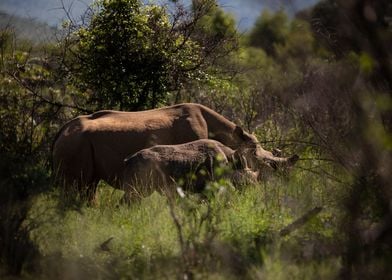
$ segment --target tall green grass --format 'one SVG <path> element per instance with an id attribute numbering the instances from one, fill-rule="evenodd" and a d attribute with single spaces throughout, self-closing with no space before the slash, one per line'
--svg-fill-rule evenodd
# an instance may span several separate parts
<path id="1" fill-rule="evenodd" d="M 97 205 L 74 207 L 60 203 L 63 199 L 58 191 L 39 196 L 35 201 L 26 223 L 33 226 L 31 237 L 44 257 L 40 261 L 40 277 L 50 279 L 88 279 L 181 278 L 185 277 L 227 279 L 247 278 L 252 279 L 331 279 L 336 277 L 340 267 L 338 222 L 339 209 L 336 204 L 336 190 L 342 186 L 323 178 L 296 170 L 290 178 L 276 177 L 264 183 L 233 189 L 228 182 L 223 181 L 212 183 L 207 198 L 189 194 L 183 198 L 179 196 L 171 199 L 156 193 L 131 206 L 120 204 L 122 193 L 101 182 L 98 191 Z M 295 231 L 284 237 L 279 236 L 280 230 L 315 206 L 323 206 L 322 212 Z"/>

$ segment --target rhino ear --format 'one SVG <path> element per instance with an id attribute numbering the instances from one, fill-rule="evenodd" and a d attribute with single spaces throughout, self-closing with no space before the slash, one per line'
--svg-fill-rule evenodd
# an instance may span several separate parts
<path id="1" fill-rule="evenodd" d="M 131 157 L 133 155 L 130 155 L 126 157 L 123 161 L 124 164 L 126 165 Z"/>
<path id="2" fill-rule="evenodd" d="M 236 126 L 234 130 L 234 134 L 238 136 L 240 139 L 245 140 L 246 140 L 246 136 L 242 128 L 238 126 Z"/>

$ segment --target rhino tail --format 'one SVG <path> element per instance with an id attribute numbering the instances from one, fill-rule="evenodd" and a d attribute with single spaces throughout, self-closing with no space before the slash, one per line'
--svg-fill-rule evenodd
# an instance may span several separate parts
<path id="1" fill-rule="evenodd" d="M 63 125 L 59 131 L 56 134 L 51 143 L 50 156 L 50 160 L 49 158 L 50 164 L 50 169 L 53 175 L 56 171 L 57 173 L 57 169 L 55 172 L 54 167 L 54 155 L 53 157 L 54 149 L 55 145 L 60 136 L 63 132 L 68 123 L 64 125 Z"/>

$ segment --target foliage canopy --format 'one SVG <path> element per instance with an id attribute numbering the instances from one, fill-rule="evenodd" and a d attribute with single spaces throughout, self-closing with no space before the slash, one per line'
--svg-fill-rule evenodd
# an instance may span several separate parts
<path id="1" fill-rule="evenodd" d="M 197 46 L 186 43 L 180 47 L 181 37 L 172 32 L 169 20 L 163 7 L 154 6 L 142 7 L 141 2 L 137 0 L 98 1 L 97 13 L 93 14 L 90 23 L 75 32 L 76 48 L 73 62 L 77 62 L 78 68 L 74 69 L 72 76 L 76 85 L 83 90 L 90 89 L 94 92 L 91 101 L 99 108 L 112 108 L 133 110 L 148 107 L 156 107 L 165 97 L 170 88 L 174 86 L 172 75 L 177 69 L 195 63 L 198 57 L 192 56 L 191 46 L 197 54 Z"/>
<path id="2" fill-rule="evenodd" d="M 139 0 L 114 0 L 112 1 L 98 1 L 90 14 L 88 23 L 82 26 L 78 26 L 71 22 L 66 42 L 70 43 L 72 50 L 69 54 L 67 65 L 73 84 L 82 91 L 90 90 L 90 104 L 99 109 L 106 108 L 124 110 L 133 110 L 149 108 L 153 108 L 165 102 L 169 97 L 169 93 L 182 88 L 191 81 L 205 79 L 208 64 L 213 62 L 207 58 L 218 52 L 224 53 L 216 46 L 235 33 L 233 18 L 226 18 L 221 10 L 213 9 L 212 1 L 207 0 L 198 2 L 192 11 L 187 11 L 180 7 L 176 14 L 169 16 L 168 7 L 153 5 L 145 5 Z M 205 29 L 202 37 L 195 35 L 196 31 L 195 25 L 202 26 L 213 32 L 209 34 Z"/>

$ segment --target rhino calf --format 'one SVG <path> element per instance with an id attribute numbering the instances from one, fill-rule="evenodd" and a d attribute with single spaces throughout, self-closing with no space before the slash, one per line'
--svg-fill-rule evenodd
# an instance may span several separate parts
<path id="1" fill-rule="evenodd" d="M 245 159 L 241 158 L 240 151 L 235 151 L 219 142 L 211 139 L 202 139 L 183 144 L 173 145 L 157 145 L 150 148 L 144 149 L 132 155 L 125 159 L 125 169 L 123 177 L 123 187 L 126 193 L 126 200 L 132 200 L 132 197 L 144 197 L 150 195 L 153 191 L 157 190 L 161 192 L 172 191 L 174 183 L 186 190 L 193 192 L 203 192 L 207 182 L 215 179 L 216 168 L 222 168 L 219 177 L 227 177 L 233 179 L 233 183 L 239 182 L 242 175 L 254 181 L 257 179 L 258 173 L 250 170 L 247 166 Z"/>

